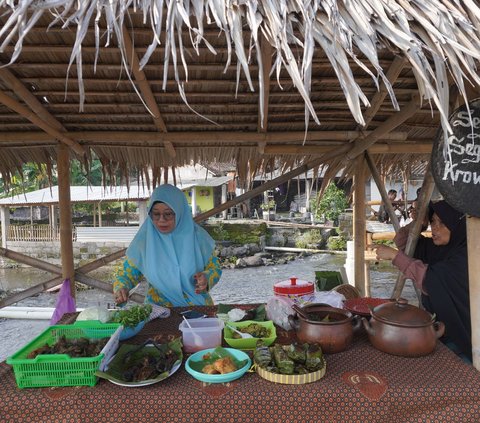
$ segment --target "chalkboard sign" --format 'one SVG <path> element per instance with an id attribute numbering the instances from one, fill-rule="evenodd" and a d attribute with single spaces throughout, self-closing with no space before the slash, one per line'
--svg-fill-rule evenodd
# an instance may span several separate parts
<path id="1" fill-rule="evenodd" d="M 444 156 L 444 132 L 439 130 L 434 141 L 431 160 L 432 173 L 438 189 L 448 203 L 457 210 L 480 218 L 480 97 L 469 102 L 469 111 L 466 105 L 461 106 L 453 112 L 449 119 L 453 133 L 447 137 L 450 150 L 450 156 Z"/>

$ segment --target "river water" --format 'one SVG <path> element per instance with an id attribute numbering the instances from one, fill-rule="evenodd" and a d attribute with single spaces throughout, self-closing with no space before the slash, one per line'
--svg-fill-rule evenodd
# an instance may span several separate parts
<path id="1" fill-rule="evenodd" d="M 345 262 L 345 255 L 316 254 L 294 260 L 286 264 L 238 269 L 224 269 L 220 282 L 210 291 L 215 304 L 256 303 L 265 303 L 273 294 L 273 285 L 278 282 L 293 277 L 314 282 L 316 270 L 338 271 Z M 2 336 L 0 346 L 0 361 L 4 360 L 44 330 L 50 322 L 46 320 L 0 319 L 0 332 Z M 4 269 L 0 268 L 0 290 L 21 290 L 53 278 L 50 273 L 30 268 Z M 389 264 L 382 262 L 380 266 L 371 266 L 371 297 L 387 298 L 391 296 L 397 275 L 397 271 Z M 78 290 L 76 299 L 78 308 L 84 308 L 94 306 L 105 306 L 112 303 L 112 294 L 94 289 Z M 15 306 L 44 307 L 55 307 L 57 293 L 42 293 L 19 302 Z M 402 294 L 412 304 L 418 304 L 414 290 L 411 284 L 407 284 Z M 89 273 L 89 275 L 98 279 L 111 282 L 112 269 Z"/>

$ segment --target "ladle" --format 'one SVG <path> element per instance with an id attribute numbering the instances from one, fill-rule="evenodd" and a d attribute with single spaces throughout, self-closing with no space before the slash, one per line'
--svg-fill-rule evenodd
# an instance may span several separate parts
<path id="1" fill-rule="evenodd" d="M 308 320 L 308 315 L 303 308 L 298 305 L 294 303 L 292 306 L 292 309 L 305 319 Z"/>

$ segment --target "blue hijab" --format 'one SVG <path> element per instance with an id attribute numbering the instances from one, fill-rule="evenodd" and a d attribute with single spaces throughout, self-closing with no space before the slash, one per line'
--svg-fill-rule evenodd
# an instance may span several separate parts
<path id="1" fill-rule="evenodd" d="M 174 306 L 187 306 L 189 302 L 200 306 L 205 304 L 205 294 L 195 294 L 194 274 L 204 270 L 214 250 L 215 242 L 206 231 L 193 221 L 190 207 L 184 194 L 181 190 L 169 184 L 158 186 L 153 192 L 149 204 L 149 216 L 153 205 L 157 202 L 162 202 L 168 205 L 175 213 L 175 227 L 171 233 L 163 234 L 157 229 L 150 217 L 142 225 L 128 248 L 126 253 L 127 257 L 142 273 L 150 284 L 156 289 Z"/>

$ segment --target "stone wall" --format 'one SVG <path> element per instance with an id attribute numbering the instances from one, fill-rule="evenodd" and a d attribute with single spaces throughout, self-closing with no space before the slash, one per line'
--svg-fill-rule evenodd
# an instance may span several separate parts
<path id="1" fill-rule="evenodd" d="M 82 265 L 99 258 L 110 254 L 116 252 L 121 249 L 128 247 L 129 242 L 73 242 L 73 248 L 74 262 L 76 267 Z M 61 265 L 60 250 L 60 241 L 36 242 L 23 242 L 8 242 L 8 249 L 57 265 Z M 17 263 L 10 260 L 4 259 L 5 263 Z"/>

